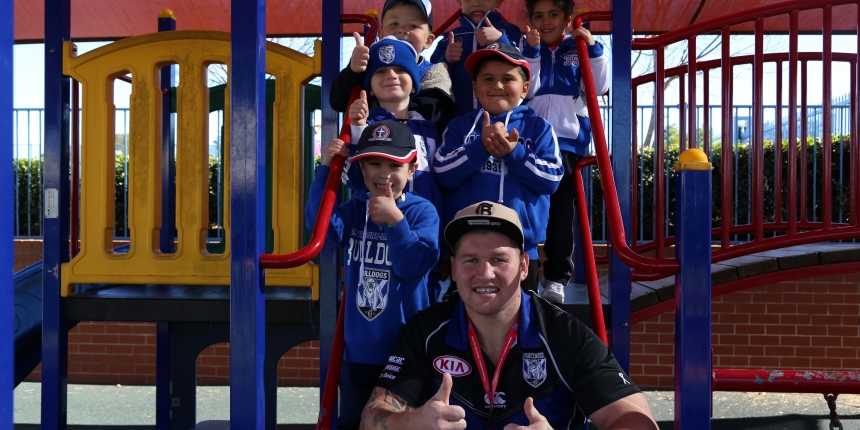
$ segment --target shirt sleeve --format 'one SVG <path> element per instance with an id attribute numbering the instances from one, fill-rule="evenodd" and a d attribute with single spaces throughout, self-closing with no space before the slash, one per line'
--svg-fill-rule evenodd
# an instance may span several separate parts
<path id="1" fill-rule="evenodd" d="M 570 374 L 565 376 L 571 383 L 571 389 L 579 407 L 588 417 L 601 408 L 630 395 L 640 392 L 639 388 L 634 384 L 620 366 L 609 349 L 594 333 L 583 324 L 574 321 L 575 336 L 578 340 L 579 345 L 579 355 Z"/>
<path id="2" fill-rule="evenodd" d="M 418 318 L 413 318 L 402 330 L 391 351 L 388 362 L 381 373 L 376 386 L 387 390 L 403 398 L 410 406 L 418 407 L 424 403 L 432 396 L 434 388 L 431 372 L 432 366 L 427 357 L 423 342 L 424 337 L 420 332 Z"/>
<path id="3" fill-rule="evenodd" d="M 313 227 L 315 223 L 318 213 L 328 175 L 330 172 L 330 166 L 320 165 L 317 169 L 315 177 L 309 190 L 309 194 L 304 211 L 306 227 L 309 231 L 313 231 Z M 347 228 L 345 222 L 346 206 L 350 202 L 346 202 L 334 207 L 329 226 L 326 238 L 342 248 L 345 242 Z"/>
<path id="4" fill-rule="evenodd" d="M 523 135 L 520 139 L 531 140 L 530 146 L 518 143 L 511 152 L 503 157 L 506 163 L 509 172 L 519 178 L 522 184 L 539 194 L 552 194 L 558 187 L 564 172 L 564 168 L 562 164 L 558 147 L 557 139 L 551 125 L 546 121 L 541 119 L 534 122 L 528 136 Z"/>
<path id="5" fill-rule="evenodd" d="M 439 216 L 431 203 L 427 202 L 422 206 L 427 209 L 417 212 L 410 220 L 405 217 L 392 226 L 384 226 L 390 248 L 389 257 L 392 263 L 392 268 L 396 276 L 411 281 L 419 280 L 434 267 L 439 257 Z"/>

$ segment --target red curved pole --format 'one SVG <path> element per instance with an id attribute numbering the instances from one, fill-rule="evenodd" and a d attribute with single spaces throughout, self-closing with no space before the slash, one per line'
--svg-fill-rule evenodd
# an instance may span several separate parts
<path id="1" fill-rule="evenodd" d="M 344 305 L 346 297 L 346 289 L 344 288 L 342 294 L 338 312 L 336 328 L 329 363 L 326 374 L 326 378 L 319 410 L 316 430 L 327 430 L 331 428 L 331 422 L 336 410 L 335 406 L 337 397 L 339 380 L 345 344 L 344 339 Z"/>
<path id="2" fill-rule="evenodd" d="M 585 96 L 590 119 L 592 117 L 592 129 L 597 157 L 598 168 L 602 173 L 600 177 L 606 208 L 606 215 L 611 231 L 610 235 L 614 251 L 624 263 L 633 268 L 648 272 L 655 272 L 671 274 L 679 271 L 679 265 L 677 260 L 656 260 L 640 256 L 632 251 L 627 244 L 617 194 L 613 192 L 616 188 L 613 175 L 597 98 L 593 89 L 595 88 L 586 43 L 583 39 L 578 38 L 576 42 L 581 63 L 582 76 L 586 90 Z M 582 17 L 576 17 L 575 26 L 579 28 L 582 24 Z"/>
<path id="3" fill-rule="evenodd" d="M 583 249 L 583 259 L 585 263 L 585 271 L 587 278 L 587 290 L 592 321 L 592 329 L 599 338 L 608 346 L 608 343 L 597 271 L 593 246 L 591 238 L 586 199 L 581 172 L 582 168 L 596 164 L 596 157 L 591 156 L 579 159 L 574 165 L 574 171 L 571 177 L 574 183 L 577 223 L 581 233 L 581 242 Z"/>

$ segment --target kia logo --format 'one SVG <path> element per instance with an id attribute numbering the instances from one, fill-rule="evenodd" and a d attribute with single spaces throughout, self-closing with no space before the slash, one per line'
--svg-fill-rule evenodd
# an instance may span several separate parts
<path id="1" fill-rule="evenodd" d="M 471 366 L 464 360 L 460 358 L 452 356 L 439 356 L 433 361 L 434 368 L 441 373 L 448 373 L 454 376 L 467 376 L 471 371 Z"/>

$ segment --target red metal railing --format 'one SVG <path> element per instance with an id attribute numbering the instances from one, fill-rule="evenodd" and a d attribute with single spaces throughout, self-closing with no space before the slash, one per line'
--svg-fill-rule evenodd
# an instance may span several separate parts
<path id="1" fill-rule="evenodd" d="M 633 49 L 656 51 L 656 72 L 634 80 L 634 113 L 637 83 L 654 82 L 656 121 L 655 182 L 655 241 L 632 250 L 626 243 L 611 166 L 585 43 L 582 39 L 577 41 L 589 114 L 592 120 L 596 157 L 588 157 L 576 163 L 576 173 L 587 165 L 598 164 L 611 236 L 612 248 L 623 262 L 636 270 L 641 277 L 662 277 L 677 272 L 678 261 L 664 259 L 664 248 L 674 243 L 674 238 L 666 238 L 662 229 L 666 220 L 663 211 L 665 200 L 663 179 L 665 175 L 663 123 L 664 101 L 663 88 L 667 73 L 676 73 L 681 82 L 680 109 L 680 149 L 698 146 L 696 109 L 697 71 L 703 71 L 705 125 L 708 130 L 709 70 L 722 67 L 722 176 L 721 227 L 712 229 L 712 236 L 719 236 L 721 248 L 711 254 L 714 262 L 762 251 L 810 243 L 860 237 L 860 187 L 857 182 L 860 171 L 860 146 L 855 138 L 851 138 L 850 222 L 833 223 L 830 207 L 832 201 L 831 160 L 831 73 L 833 60 L 851 63 L 851 131 L 856 136 L 860 119 L 860 108 L 858 55 L 833 54 L 831 42 L 833 6 L 857 4 L 858 30 L 860 34 L 860 4 L 856 1 L 791 1 L 790 2 L 756 9 L 705 22 L 649 39 L 634 39 Z M 777 125 L 781 127 L 782 109 L 782 66 L 786 54 L 764 54 L 764 19 L 789 14 L 789 35 L 790 51 L 787 55 L 789 75 L 788 180 L 788 219 L 783 221 L 781 215 L 781 168 L 776 168 L 776 209 L 773 223 L 765 223 L 763 211 L 764 191 L 763 92 L 764 62 L 777 62 Z M 731 225 L 731 167 L 733 134 L 732 117 L 732 67 L 739 64 L 753 64 L 753 132 L 750 158 L 754 164 L 752 178 L 752 223 L 743 225 Z M 800 152 L 800 185 L 797 180 L 797 137 L 794 125 L 797 121 L 797 69 L 801 63 L 801 112 L 806 113 L 807 63 L 813 59 L 822 61 L 824 112 L 822 148 L 823 185 L 822 222 L 810 222 L 807 218 L 806 150 Z M 860 393 L 857 372 L 787 370 L 774 372 L 744 369 L 713 369 L 713 389 L 724 391 L 814 392 L 825 393 Z M 668 45 L 687 40 L 689 52 L 695 53 L 695 38 L 699 35 L 720 31 L 723 45 L 721 60 L 698 63 L 692 54 L 688 65 L 666 71 L 664 63 L 664 50 Z M 818 55 L 798 53 L 798 12 L 822 8 L 823 53 Z M 730 53 L 731 26 L 751 22 L 755 24 L 755 54 L 751 57 L 731 58 Z M 581 173 L 574 182 L 577 194 L 577 212 L 586 212 Z M 728 237 L 741 231 L 754 233 L 753 241 L 732 246 Z M 596 265 L 591 252 L 586 252 L 589 285 L 596 282 Z M 781 166 L 782 131 L 777 133 L 776 165 Z M 806 149 L 807 128 L 805 119 L 801 123 L 801 145 Z M 655 250 L 656 258 L 643 257 L 635 251 Z M 587 221 L 580 224 L 582 235 L 591 238 Z M 708 135 L 702 142 L 705 151 L 710 152 L 710 140 Z M 685 102 L 683 88 L 686 75 L 689 102 Z M 575 20 L 578 27 L 584 19 L 597 19 L 588 14 Z M 792 191 L 798 189 L 799 184 L 801 192 L 799 203 Z M 764 233 L 784 233 L 767 238 Z"/>

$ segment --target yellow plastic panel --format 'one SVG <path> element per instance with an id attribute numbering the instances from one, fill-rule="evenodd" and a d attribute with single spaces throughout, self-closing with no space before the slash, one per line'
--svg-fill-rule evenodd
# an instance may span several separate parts
<path id="1" fill-rule="evenodd" d="M 64 45 L 64 73 L 81 82 L 83 87 L 81 206 L 81 252 L 62 269 L 63 296 L 71 295 L 75 284 L 89 283 L 229 285 L 229 241 L 224 254 L 207 254 L 206 235 L 208 216 L 208 91 L 206 79 L 207 66 L 212 63 L 230 64 L 230 34 L 202 31 L 173 31 L 146 35 L 122 40 L 80 56 L 74 56 L 71 42 Z M 267 43 L 267 72 L 278 78 L 274 131 L 274 196 L 275 251 L 279 253 L 293 252 L 301 246 L 301 85 L 320 73 L 320 55 L 312 58 L 272 43 Z M 177 251 L 166 255 L 158 250 L 161 203 L 161 113 L 160 68 L 176 63 L 181 73 L 177 99 L 176 205 Z M 113 253 L 114 131 L 113 80 L 128 73 L 132 73 L 129 143 L 129 218 L 131 247 L 125 255 Z M 318 299 L 318 268 L 306 265 L 293 269 L 267 271 L 267 286 L 312 286 L 314 299 Z M 229 155 L 224 159 L 225 191 L 229 189 Z M 229 237 L 229 207 L 224 207 L 225 237 Z M 229 136 L 229 117 L 225 116 L 225 135 Z M 229 191 L 223 201 L 229 202 Z"/>

